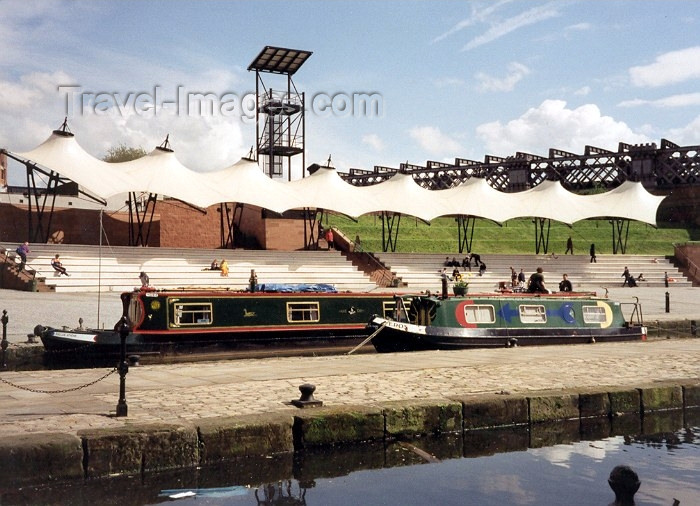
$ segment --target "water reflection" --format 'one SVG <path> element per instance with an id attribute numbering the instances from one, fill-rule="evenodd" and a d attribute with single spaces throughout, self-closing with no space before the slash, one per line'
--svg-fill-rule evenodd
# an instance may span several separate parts
<path id="1" fill-rule="evenodd" d="M 454 504 L 487 506 L 560 504 L 588 506 L 610 504 L 615 498 L 607 483 L 610 471 L 617 465 L 630 465 L 638 474 L 642 484 L 635 498 L 637 506 L 680 504 L 684 506 L 697 505 L 700 494 L 700 410 L 657 413 L 642 420 L 638 416 L 538 425 L 513 429 L 483 430 L 383 444 L 379 443 L 336 448 L 331 451 L 307 451 L 261 459 L 245 459 L 212 467 L 130 477 L 0 491 L 0 505 L 142 505 L 174 503 L 184 506 L 206 505 L 263 506 L 321 505 L 325 506 Z"/>
<path id="2" fill-rule="evenodd" d="M 267 484 L 261 487 L 256 488 L 254 493 L 258 506 L 305 506 L 306 502 L 305 497 L 306 493 L 306 489 L 301 483 L 297 482 L 297 492 L 294 491 L 294 483 L 291 479 L 284 482 L 278 482 L 276 486 L 272 484 Z"/>

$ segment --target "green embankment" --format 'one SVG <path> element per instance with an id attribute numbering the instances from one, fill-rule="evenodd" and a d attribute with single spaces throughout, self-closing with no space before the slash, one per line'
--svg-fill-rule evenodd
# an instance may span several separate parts
<path id="1" fill-rule="evenodd" d="M 517 219 L 509 221 L 501 226 L 487 220 L 477 219 L 475 225 L 471 250 L 478 253 L 507 254 L 531 254 L 535 252 L 535 223 L 530 219 Z M 432 221 L 429 225 L 410 217 L 403 216 L 400 221 L 396 252 L 458 252 L 458 228 L 455 218 L 440 218 Z M 595 243 L 597 254 L 612 254 L 612 225 L 606 220 L 586 220 L 571 226 L 551 221 L 548 253 L 563 254 L 566 248 L 566 240 L 571 235 L 575 254 L 588 254 L 590 243 Z M 637 222 L 630 222 L 626 254 L 673 255 L 673 243 L 686 243 L 698 235 L 694 231 L 681 228 L 656 228 Z M 324 225 L 334 226 L 351 240 L 359 235 L 363 248 L 367 251 L 382 251 L 382 222 L 379 216 L 365 216 L 356 221 L 340 216 L 325 216 Z"/>

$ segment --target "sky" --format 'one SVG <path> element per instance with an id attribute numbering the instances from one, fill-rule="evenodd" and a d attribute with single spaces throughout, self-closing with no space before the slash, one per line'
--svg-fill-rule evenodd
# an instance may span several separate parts
<path id="1" fill-rule="evenodd" d="M 616 151 L 619 142 L 638 144 L 668 139 L 680 145 L 700 145 L 700 1 L 544 1 L 506 0 L 484 1 L 329 1 L 208 0 L 130 1 L 98 0 L 93 2 L 0 0 L 0 147 L 15 152 L 28 151 L 44 141 L 68 116 L 68 125 L 81 146 L 98 159 L 119 144 L 152 150 L 167 137 L 179 160 L 194 171 L 220 170 L 247 155 L 257 136 L 251 99 L 255 90 L 255 74 L 246 68 L 266 45 L 313 51 L 292 81 L 306 97 L 306 164 L 331 162 L 342 173 L 352 168 L 371 169 L 376 165 L 396 167 L 405 162 L 423 165 L 429 160 L 453 162 L 456 157 L 482 161 L 486 155 L 507 157 L 518 151 L 547 156 L 550 147 L 581 154 L 587 144 Z M 278 76 L 268 74 L 262 77 L 272 90 L 287 85 Z M 186 97 L 213 96 L 203 111 Z M 292 179 L 301 177 L 301 166 L 294 168 Z"/>

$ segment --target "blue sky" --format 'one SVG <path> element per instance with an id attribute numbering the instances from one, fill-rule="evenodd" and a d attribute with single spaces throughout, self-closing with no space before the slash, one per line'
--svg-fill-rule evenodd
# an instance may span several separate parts
<path id="1" fill-rule="evenodd" d="M 587 144 L 615 150 L 618 142 L 657 142 L 663 137 L 682 145 L 700 144 L 700 5 L 697 1 L 383 1 L 108 1 L 82 2 L 3 0 L 0 11 L 0 146 L 12 151 L 28 150 L 42 142 L 66 115 L 66 85 L 80 94 L 116 94 L 120 99 L 158 92 L 165 101 L 175 98 L 178 89 L 224 97 L 242 97 L 254 90 L 256 77 L 246 67 L 266 44 L 314 51 L 293 79 L 298 89 L 310 97 L 365 94 L 381 97 L 381 115 L 345 114 L 334 111 L 309 111 L 306 117 L 307 164 L 325 161 L 330 154 L 339 171 L 383 165 L 396 167 L 403 162 L 423 164 L 428 160 L 453 161 L 455 157 L 483 160 L 485 155 L 509 156 L 516 151 L 545 155 L 550 147 L 581 153 Z M 143 111 L 126 102 L 121 108 L 104 100 L 98 115 L 89 100 L 86 107 L 70 110 L 69 125 L 82 147 L 101 158 L 108 148 L 122 143 L 151 150 L 168 135 L 179 159 L 190 168 L 206 171 L 225 167 L 246 154 L 255 141 L 255 125 L 236 111 L 178 115 L 166 107 Z"/>

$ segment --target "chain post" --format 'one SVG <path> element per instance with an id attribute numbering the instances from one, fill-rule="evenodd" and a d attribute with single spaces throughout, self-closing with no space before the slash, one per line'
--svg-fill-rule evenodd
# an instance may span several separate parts
<path id="1" fill-rule="evenodd" d="M 115 331 L 119 332 L 121 341 L 120 363 L 118 367 L 120 378 L 120 387 L 119 400 L 116 409 L 116 417 L 128 416 L 128 408 L 125 396 L 126 384 L 125 380 L 129 367 L 126 356 L 126 339 L 130 331 L 128 318 L 125 314 L 115 326 Z"/>
<path id="2" fill-rule="evenodd" d="M 2 368 L 5 369 L 7 368 L 6 357 L 6 351 L 8 347 L 7 332 L 7 325 L 9 320 L 7 314 L 7 310 L 3 310 L 2 316 L 0 320 L 2 324 L 2 340 L 0 344 L 2 351 Z"/>

